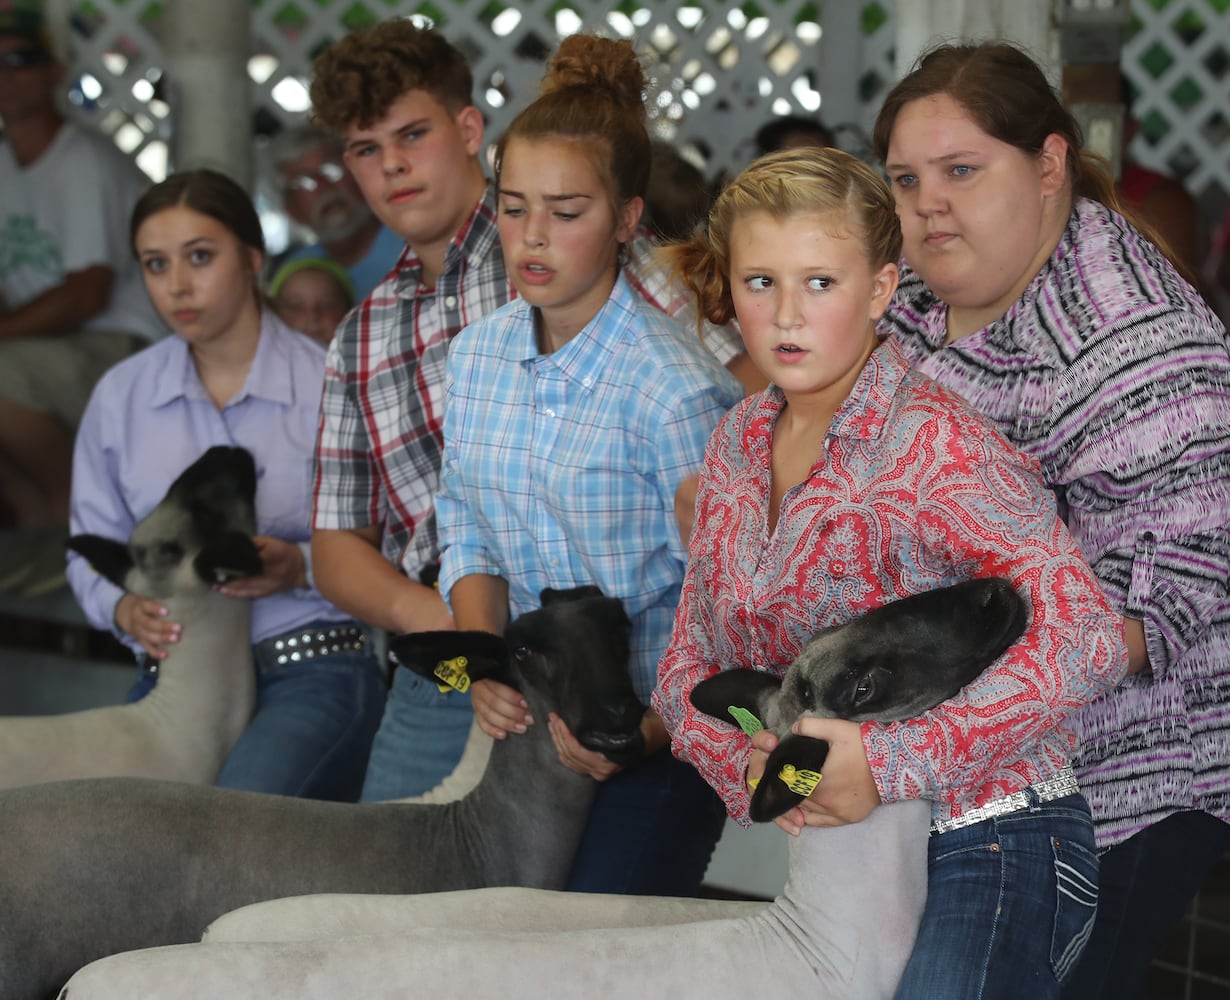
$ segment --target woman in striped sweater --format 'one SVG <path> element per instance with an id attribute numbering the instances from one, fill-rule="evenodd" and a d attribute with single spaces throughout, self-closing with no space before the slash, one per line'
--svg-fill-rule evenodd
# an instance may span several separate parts
<path id="1" fill-rule="evenodd" d="M 887 95 L 873 137 L 892 184 L 905 239 L 899 291 L 880 328 L 900 344 L 916 367 L 966 398 L 1016 444 L 1037 457 L 1068 524 L 1124 622 L 1132 669 L 1124 683 L 1077 715 L 1079 783 L 1093 810 L 1101 856 L 1101 895 L 1092 936 L 1064 996 L 1142 997 L 1147 965 L 1212 865 L 1230 846 L 1230 355 L 1223 326 L 1158 244 L 1123 215 L 1109 175 L 1081 146 L 1080 130 L 1031 58 L 1010 45 L 996 43 L 935 48 Z"/>

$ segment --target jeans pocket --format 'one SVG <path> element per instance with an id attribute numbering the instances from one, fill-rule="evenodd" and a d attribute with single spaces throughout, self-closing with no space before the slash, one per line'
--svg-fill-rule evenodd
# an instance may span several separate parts
<path id="1" fill-rule="evenodd" d="M 1054 837 L 1052 843 L 1056 893 L 1056 908 L 1051 946 L 1051 964 L 1056 980 L 1062 983 L 1070 972 L 1091 936 L 1098 901 L 1098 861 L 1095 852 L 1082 844 Z"/>

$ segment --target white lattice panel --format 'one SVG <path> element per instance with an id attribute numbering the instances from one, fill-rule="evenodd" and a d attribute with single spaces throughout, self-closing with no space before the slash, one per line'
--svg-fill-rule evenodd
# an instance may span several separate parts
<path id="1" fill-rule="evenodd" d="M 55 36 L 70 65 L 71 82 L 67 96 L 72 114 L 104 131 L 151 176 L 158 179 L 168 171 L 167 152 L 172 126 L 169 106 L 159 91 L 164 59 L 152 25 L 156 27 L 160 6 L 97 0 L 87 3 L 46 3 L 47 14 Z"/>
<path id="2" fill-rule="evenodd" d="M 650 101 L 655 131 L 696 153 L 712 174 L 740 168 L 749 155 L 748 137 L 773 113 L 815 111 L 840 129 L 840 144 L 860 154 L 881 96 L 893 77 L 895 0 L 830 1 L 830 22 L 839 23 L 842 37 L 822 36 L 823 18 L 817 0 L 792 0 L 735 7 L 712 0 L 627 0 L 613 11 L 609 0 L 518 0 L 513 3 L 445 0 L 255 0 L 252 13 L 254 120 L 257 132 L 268 132 L 303 115 L 312 56 L 324 45 L 352 28 L 392 15 L 428 16 L 469 56 L 475 69 L 477 99 L 495 136 L 535 90 L 544 57 L 566 32 L 595 28 L 636 40 L 654 79 Z M 1206 205 L 1221 208 L 1230 194 L 1230 0 L 1133 0 L 1133 18 L 1124 53 L 1124 69 L 1140 94 L 1134 109 L 1144 128 L 1132 151 L 1141 163 L 1178 174 Z M 161 3 L 142 0 L 47 0 L 71 22 L 74 112 L 106 131 L 155 178 L 165 173 L 171 114 L 159 88 L 164 63 L 158 39 Z M 840 59 L 844 73 L 828 75 L 824 94 L 817 93 L 827 60 Z M 205 0 L 175 0 L 199 6 L 203 18 L 211 15 Z"/>
<path id="3" fill-rule="evenodd" d="M 1141 124 L 1141 133 L 1130 150 L 1139 162 L 1182 178 L 1191 192 L 1207 207 L 1218 208 L 1230 197 L 1230 143 L 1228 139 L 1230 108 L 1230 0 L 1136 0 L 1132 6 L 1132 23 L 1122 59 L 1123 70 L 1138 93 L 1131 111 Z"/>
<path id="4" fill-rule="evenodd" d="M 654 131 L 692 151 L 713 172 L 738 168 L 749 156 L 748 138 L 773 113 L 813 113 L 826 100 L 822 115 L 833 124 L 843 124 L 841 143 L 860 152 L 879 96 L 892 77 L 892 0 L 859 4 L 855 39 L 824 39 L 814 0 L 783 0 L 763 8 L 750 4 L 741 8 L 711 0 L 626 3 L 613 12 L 609 3 L 596 0 L 520 0 L 515 6 L 467 4 L 337 0 L 264 0 L 253 5 L 251 70 L 257 131 L 270 131 L 304 114 L 311 61 L 320 48 L 350 29 L 390 15 L 426 15 L 469 56 L 474 69 L 477 101 L 488 117 L 491 136 L 497 135 L 520 106 L 534 95 L 545 56 L 566 33 L 591 29 L 634 40 L 644 54 L 651 77 L 650 110 Z M 168 106 L 159 93 L 163 62 L 157 39 L 162 5 L 128 0 L 61 1 L 71 14 L 74 113 L 108 132 L 155 177 L 164 174 L 171 125 Z M 816 75 L 826 46 L 855 47 L 865 54 L 859 75 L 839 83 L 840 94 L 819 95 Z M 210 17 L 208 5 L 200 2 L 201 17 Z"/>

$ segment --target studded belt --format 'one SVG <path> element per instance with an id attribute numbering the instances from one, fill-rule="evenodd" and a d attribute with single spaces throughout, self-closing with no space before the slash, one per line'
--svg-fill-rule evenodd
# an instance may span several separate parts
<path id="1" fill-rule="evenodd" d="M 323 625 L 315 628 L 295 630 L 263 640 L 255 646 L 257 654 L 280 666 L 307 661 L 344 651 L 360 650 L 368 639 L 364 630 L 355 626 Z"/>
<path id="2" fill-rule="evenodd" d="M 929 829 L 932 834 L 947 833 L 989 819 L 1013 813 L 1024 809 L 1031 805 L 1030 790 L 1035 794 L 1037 802 L 1047 802 L 1079 792 L 1078 784 L 1071 766 L 1066 766 L 1053 777 L 1034 784 L 1023 790 L 993 799 L 983 805 L 964 812 L 955 818 L 934 821 Z"/>

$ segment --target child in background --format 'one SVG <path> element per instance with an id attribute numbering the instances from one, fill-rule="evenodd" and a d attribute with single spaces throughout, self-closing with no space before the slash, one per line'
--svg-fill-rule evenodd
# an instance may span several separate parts
<path id="1" fill-rule="evenodd" d="M 271 280 L 268 294 L 279 317 L 290 327 L 308 335 L 327 347 L 332 340 L 338 326 L 355 302 L 354 286 L 344 267 L 331 259 L 320 257 L 306 257 L 290 261 L 281 266 Z"/>
<path id="2" fill-rule="evenodd" d="M 874 170 L 836 149 L 798 149 L 771 154 L 753 163 L 717 198 L 706 231 L 668 250 L 710 321 L 737 315 L 749 355 L 772 383 L 726 416 L 707 447 L 680 606 L 653 702 L 671 733 L 676 754 L 694 763 L 724 798 L 733 817 L 746 824 L 749 791 L 776 739 L 764 732 L 751 742 L 738 728 L 700 716 L 687 697 L 697 682 L 726 668 L 754 668 L 781 675 L 813 633 L 896 599 L 972 577 L 1006 576 L 1032 603 L 1032 619 L 1020 642 L 956 697 L 912 720 L 889 724 L 806 719 L 795 730 L 831 742 L 823 779 L 810 798 L 777 821 L 787 832 L 859 821 L 881 804 L 920 798 L 933 802 L 926 911 L 901 988 L 908 994 L 951 998 L 1055 996 L 1093 918 L 1098 889 L 1091 817 L 1069 767 L 1075 739 L 1063 726 L 1068 716 L 1116 683 L 1127 669 L 1122 629 L 1061 519 L 1033 461 L 1017 450 L 958 397 L 911 370 L 896 343 L 879 340 L 874 329 L 896 290 L 901 235 L 890 191 Z"/>
<path id="3" fill-rule="evenodd" d="M 634 237 L 642 212 L 651 157 L 642 98 L 646 80 L 631 44 L 578 34 L 565 39 L 549 66 L 541 97 L 518 115 L 497 145 L 495 163 L 499 231 L 506 264 L 521 297 L 462 330 L 449 349 L 444 424 L 444 460 L 436 506 L 442 551 L 440 583 L 458 627 L 502 633 L 509 619 L 538 606 L 540 590 L 592 584 L 623 601 L 631 621 L 633 683 L 647 704 L 669 633 L 684 573 L 685 551 L 673 512 L 677 485 L 699 467 L 707 439 L 725 411 L 743 395 L 739 384 L 696 341 L 638 295 L 620 268 L 623 245 Z M 496 738 L 516 738 L 531 725 L 548 725 L 565 766 L 602 782 L 567 887 L 583 891 L 694 895 L 725 820 L 720 803 L 692 768 L 671 758 L 662 722 L 652 710 L 644 716 L 645 759 L 625 769 L 582 747 L 559 718 L 531 719 L 519 692 L 489 680 L 471 686 L 475 714 L 484 731 Z"/>

